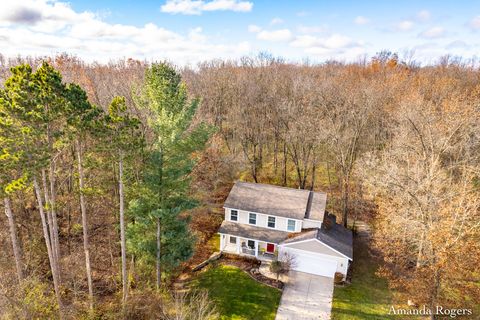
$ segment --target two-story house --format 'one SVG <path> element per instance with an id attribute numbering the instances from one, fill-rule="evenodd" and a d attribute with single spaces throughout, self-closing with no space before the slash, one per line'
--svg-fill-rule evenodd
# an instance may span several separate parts
<path id="1" fill-rule="evenodd" d="M 325 210 L 327 197 L 325 193 L 256 183 L 236 182 L 224 204 L 225 218 L 219 230 L 220 238 L 220 251 L 230 253 L 255 257 L 262 260 L 271 260 L 277 255 L 287 253 L 295 258 L 294 270 L 331 277 L 338 271 L 346 276 L 349 265 L 353 257 L 351 231 L 336 223 L 334 216 L 325 217 Z"/>

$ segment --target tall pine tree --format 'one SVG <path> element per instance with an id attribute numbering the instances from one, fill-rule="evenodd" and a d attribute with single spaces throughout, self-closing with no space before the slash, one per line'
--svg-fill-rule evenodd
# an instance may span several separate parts
<path id="1" fill-rule="evenodd" d="M 146 72 L 142 93 L 136 99 L 136 106 L 148 113 L 148 144 L 147 157 L 142 184 L 136 198 L 131 204 L 130 213 L 135 223 L 129 226 L 129 242 L 131 249 L 140 259 L 148 263 L 155 261 L 156 269 L 156 285 L 158 289 L 161 285 L 162 275 L 167 276 L 182 262 L 188 259 L 193 254 L 194 239 L 188 228 L 188 221 L 180 213 L 195 206 L 195 202 L 188 195 L 190 183 L 189 175 L 195 163 L 194 153 L 204 147 L 210 132 L 209 128 L 201 124 L 193 127 L 193 118 L 198 105 L 198 100 L 189 100 L 185 86 L 176 70 L 166 63 L 152 65 Z"/>

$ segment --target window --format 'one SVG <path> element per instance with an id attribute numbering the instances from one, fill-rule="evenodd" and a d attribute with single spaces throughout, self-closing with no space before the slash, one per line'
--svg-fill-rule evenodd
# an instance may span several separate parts
<path id="1" fill-rule="evenodd" d="M 254 213 L 249 213 L 249 224 L 251 224 L 256 225 L 256 219 L 257 215 Z"/>
<path id="2" fill-rule="evenodd" d="M 230 213 L 230 220 L 233 221 L 238 221 L 238 211 L 236 210 L 231 210 Z"/>
<path id="3" fill-rule="evenodd" d="M 271 216 L 269 216 L 268 219 L 267 226 L 270 228 L 275 228 L 276 220 L 276 218 Z"/>
<path id="4" fill-rule="evenodd" d="M 295 231 L 296 227 L 296 222 L 297 221 L 288 219 L 287 228 L 288 231 Z"/>
<path id="5" fill-rule="evenodd" d="M 237 242 L 237 238 L 232 236 L 229 237 L 229 242 L 232 244 L 236 244 Z"/>
<path id="6" fill-rule="evenodd" d="M 247 244 L 250 249 L 254 249 L 255 247 L 255 241 L 253 240 L 248 240 L 248 243 Z"/>

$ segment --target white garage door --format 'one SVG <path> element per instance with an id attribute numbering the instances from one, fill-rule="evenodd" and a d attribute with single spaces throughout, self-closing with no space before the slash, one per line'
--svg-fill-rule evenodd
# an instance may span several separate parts
<path id="1" fill-rule="evenodd" d="M 335 260 L 326 258 L 306 251 L 285 247 L 281 247 L 281 251 L 287 252 L 295 257 L 295 262 L 296 266 L 293 267 L 293 270 L 314 274 L 333 278 L 337 269 L 337 261 Z"/>

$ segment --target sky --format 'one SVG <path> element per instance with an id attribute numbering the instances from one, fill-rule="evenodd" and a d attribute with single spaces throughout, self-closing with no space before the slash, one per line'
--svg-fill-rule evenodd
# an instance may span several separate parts
<path id="1" fill-rule="evenodd" d="M 438 1 L 385 0 L 381 1 L 273 0 L 73 0 L 0 0 L 0 53 L 7 56 L 35 56 L 52 55 L 66 52 L 89 61 L 107 62 L 115 59 L 132 58 L 150 61 L 167 60 L 179 65 L 194 65 L 199 62 L 214 59 L 236 59 L 242 56 L 265 52 L 288 61 L 319 63 L 329 60 L 352 61 L 372 56 L 383 50 L 395 52 L 406 59 L 413 59 L 424 64 L 435 63 L 440 57 L 448 54 L 466 59 L 476 59 L 480 51 L 480 1 L 472 0 Z"/>

